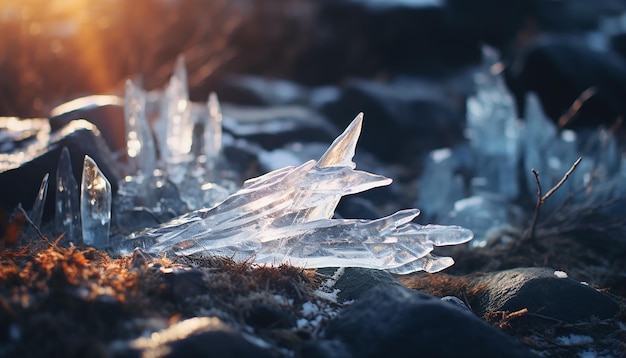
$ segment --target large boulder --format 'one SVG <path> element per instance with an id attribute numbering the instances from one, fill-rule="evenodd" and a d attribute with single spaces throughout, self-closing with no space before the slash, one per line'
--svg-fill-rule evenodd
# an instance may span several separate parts
<path id="1" fill-rule="evenodd" d="M 329 323 L 324 333 L 324 339 L 332 341 L 338 341 L 345 345 L 354 357 L 413 357 L 417 356 L 430 357 L 493 357 L 497 356 L 516 357 L 529 357 L 534 356 L 512 338 L 486 323 L 466 310 L 427 294 L 392 285 L 374 288 L 345 309 Z"/>
<path id="2" fill-rule="evenodd" d="M 43 177 L 46 173 L 50 173 L 48 199 L 46 203 L 44 215 L 49 217 L 54 211 L 54 196 L 56 185 L 56 174 L 58 162 L 63 148 L 67 147 L 70 154 L 73 172 L 77 182 L 81 183 L 83 161 L 84 155 L 89 155 L 98 165 L 111 184 L 112 190 L 116 192 L 121 175 L 117 163 L 113 160 L 113 156 L 97 128 L 92 124 L 84 120 L 72 121 L 55 132 L 51 132 L 46 119 L 40 119 L 20 120 L 16 118 L 0 118 L 0 126 L 5 134 L 2 143 L 2 152 L 0 156 L 0 206 L 3 210 L 11 212 L 20 202 L 27 211 L 32 207 Z"/>

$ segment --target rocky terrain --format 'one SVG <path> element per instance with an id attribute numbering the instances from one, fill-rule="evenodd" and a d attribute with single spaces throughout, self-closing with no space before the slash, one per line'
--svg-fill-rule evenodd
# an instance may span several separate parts
<path id="1" fill-rule="evenodd" d="M 468 356 L 623 357 L 626 353 L 626 197 L 619 193 L 601 202 L 570 203 L 569 192 L 606 189 L 602 181 L 581 188 L 563 187 L 539 210 L 533 184 L 510 200 L 521 212 L 515 226 L 496 226 L 482 247 L 458 246 L 435 249 L 435 253 L 454 257 L 456 264 L 442 272 L 400 275 L 364 268 L 303 268 L 286 265 L 268 267 L 209 254 L 190 256 L 150 255 L 138 249 L 127 255 L 73 244 L 53 226 L 54 199 L 47 200 L 41 225 L 33 225 L 17 205 L 30 212 L 44 173 L 55 173 L 62 148 L 69 148 L 77 181 L 84 154 L 94 158 L 116 191 L 125 169 L 124 108 L 116 102 L 59 114 L 52 111 L 57 105 L 86 94 L 121 94 L 125 78 L 134 77 L 148 90 L 163 88 L 178 54 L 186 55 L 191 99 L 204 102 L 212 90 L 219 94 L 224 113 L 243 121 L 278 124 L 245 131 L 224 121 L 224 133 L 255 145 L 252 149 L 226 143 L 223 154 L 240 181 L 278 168 L 285 152 L 308 159 L 319 158 L 317 143 L 329 143 L 358 112 L 365 112 L 365 122 L 357 156 L 357 166 L 394 178 L 394 185 L 343 199 L 336 210 L 337 217 L 373 219 L 414 205 L 428 194 L 419 180 L 431 150 L 466 147 L 467 99 L 477 92 L 472 76 L 483 63 L 485 43 L 499 53 L 500 59 L 489 68 L 503 77 L 523 119 L 526 94 L 535 92 L 546 115 L 560 130 L 571 130 L 581 136 L 602 126 L 615 138 L 615 151 L 617 160 L 623 157 L 626 84 L 624 6 L 620 1 L 513 1 L 503 5 L 496 1 L 377 1 L 373 0 L 311 1 L 152 1 L 148 8 L 122 1 L 101 2 L 84 8 L 32 0 L 0 7 L 1 31 L 18 34 L 0 43 L 0 112 L 3 125 L 0 132 L 0 356 L 125 357 L 361 357 Z M 160 224 L 186 212 L 175 187 L 164 185 L 168 209 L 157 215 L 143 210 L 115 218 L 111 235 L 118 236 Z M 19 151 L 49 123 L 51 134 L 34 154 Z M 468 181 L 479 174 L 461 164 L 453 170 Z M 464 150 L 454 149 L 455 158 L 462 163 Z M 424 218 L 438 218 L 424 207 Z M 612 180 L 623 178 L 624 166 Z M 545 193 L 553 183 L 543 183 Z"/>

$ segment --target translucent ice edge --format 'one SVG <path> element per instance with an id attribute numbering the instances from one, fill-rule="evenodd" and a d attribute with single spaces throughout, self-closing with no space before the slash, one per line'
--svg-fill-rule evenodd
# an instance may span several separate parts
<path id="1" fill-rule="evenodd" d="M 214 207 L 193 212 L 175 219 L 159 227 L 134 234 L 117 245 L 118 252 L 122 253 L 139 246 L 151 253 L 173 252 L 179 255 L 221 255 L 268 265 L 279 265 L 283 263 L 311 268 L 334 266 L 350 266 L 389 270 L 394 273 L 405 274 L 417 271 L 437 272 L 454 264 L 453 258 L 431 255 L 434 246 L 462 244 L 474 238 L 471 231 L 458 226 L 420 225 L 411 222 L 420 212 L 416 209 L 402 210 L 389 216 L 374 220 L 348 219 L 331 219 L 340 197 L 391 184 L 391 179 L 363 171 L 354 170 L 356 166 L 352 161 L 362 125 L 363 115 L 359 114 L 318 161 L 312 160 L 297 167 L 286 167 L 246 181 L 241 189 Z"/>

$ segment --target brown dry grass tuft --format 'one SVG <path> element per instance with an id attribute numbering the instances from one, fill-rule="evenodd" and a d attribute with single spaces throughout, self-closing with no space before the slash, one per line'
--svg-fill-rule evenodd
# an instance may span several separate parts
<path id="1" fill-rule="evenodd" d="M 0 250 L 0 341 L 6 348 L 0 348 L 0 354 L 80 356 L 86 354 L 107 355 L 107 343 L 116 340 L 127 340 L 135 338 L 146 331 L 162 329 L 185 318 L 200 316 L 217 316 L 232 327 L 254 326 L 255 322 L 250 320 L 259 302 L 279 317 L 286 315 L 298 316 L 304 302 L 321 300 L 313 294 L 319 283 L 312 271 L 285 265 L 277 267 L 265 267 L 221 257 L 198 258 L 192 257 L 159 257 L 147 261 L 135 260 L 132 254 L 115 259 L 93 248 L 61 247 L 58 239 L 53 242 L 39 239 L 26 246 L 16 246 Z M 265 338 L 285 347 L 294 347 L 302 339 L 292 331 L 285 339 L 285 325 L 274 328 L 270 322 L 269 326 L 259 328 Z M 42 343 L 36 346 L 26 343 L 34 340 Z M 19 331 L 19 337 L 10 337 Z"/>

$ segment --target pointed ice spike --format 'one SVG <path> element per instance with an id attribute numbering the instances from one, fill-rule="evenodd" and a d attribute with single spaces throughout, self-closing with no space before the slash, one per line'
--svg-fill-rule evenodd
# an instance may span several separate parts
<path id="1" fill-rule="evenodd" d="M 173 73 L 172 81 L 180 82 L 180 86 L 179 90 L 182 98 L 189 99 L 188 90 L 188 79 L 186 67 L 185 56 L 182 54 L 177 57 Z"/>
<path id="2" fill-rule="evenodd" d="M 191 118 L 191 112 L 187 84 L 187 76 L 184 58 L 182 54 L 178 59 L 172 76 L 162 98 L 161 121 L 165 124 L 166 132 L 159 137 L 165 139 L 161 145 L 163 158 L 166 162 L 179 161 L 190 153 L 193 137 L 193 130 L 194 124 Z"/>
<path id="3" fill-rule="evenodd" d="M 55 231 L 59 234 L 64 233 L 64 237 L 77 244 L 79 243 L 79 233 L 80 217 L 79 198 L 80 194 L 76 180 L 73 173 L 70 156 L 69 152 L 67 148 L 63 148 L 59 161 L 56 176 L 56 180 L 55 217 Z"/>
<path id="4" fill-rule="evenodd" d="M 49 177 L 49 173 L 46 173 L 43 178 L 36 198 L 29 216 L 32 222 L 35 226 L 40 227 L 42 222 L 43 214 L 45 203 L 47 197 Z M 27 236 L 35 229 L 30 225 L 27 230 Z"/>
<path id="5" fill-rule="evenodd" d="M 318 167 L 323 168 L 327 167 L 344 166 L 353 169 L 357 166 L 352 160 L 355 154 L 357 143 L 362 129 L 363 113 L 359 113 L 355 118 L 348 126 L 341 135 L 337 137 L 322 156 L 317 163 Z M 317 207 L 309 209 L 306 215 L 308 220 L 323 219 L 330 219 L 332 216 L 342 196 L 338 195 L 334 199 L 329 201 L 326 205 L 321 205 Z M 387 185 L 391 183 L 391 179 L 385 178 L 388 182 L 382 185 Z M 318 187 L 320 183 L 312 183 L 312 185 Z"/>
<path id="6" fill-rule="evenodd" d="M 125 117 L 127 148 L 127 153 L 135 175 L 140 177 L 151 176 L 156 166 L 156 151 L 154 141 L 148 120 L 146 114 L 146 95 L 144 91 L 129 80 L 127 80 L 125 87 Z"/>
<path id="7" fill-rule="evenodd" d="M 319 160 L 317 165 L 320 167 L 339 166 L 347 166 L 354 169 L 357 166 L 352 162 L 355 152 L 357 142 L 361 132 L 363 117 L 363 113 L 359 113 L 356 117 L 344 131 L 340 136 L 336 138 Z"/>
<path id="8" fill-rule="evenodd" d="M 211 92 L 208 98 L 207 105 L 209 114 L 207 120 L 204 125 L 204 154 L 207 160 L 207 163 L 214 164 L 220 154 L 222 145 L 222 115 L 220 105 L 217 96 L 214 92 Z"/>
<path id="9" fill-rule="evenodd" d="M 83 240 L 84 244 L 96 247 L 103 247 L 109 245 L 109 237 L 111 213 L 111 202 L 112 200 L 111 187 L 109 182 L 99 169 L 93 159 L 86 155 L 84 158 L 81 188 L 81 216 Z"/>

